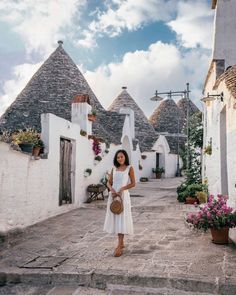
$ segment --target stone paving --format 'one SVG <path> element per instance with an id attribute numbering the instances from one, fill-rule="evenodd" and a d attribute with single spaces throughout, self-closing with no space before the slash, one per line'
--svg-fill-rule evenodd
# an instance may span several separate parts
<path id="1" fill-rule="evenodd" d="M 153 180 L 147 183 L 139 183 L 135 189 L 131 190 L 135 234 L 126 238 L 124 253 L 120 258 L 112 257 L 117 238 L 102 232 L 106 206 L 106 201 L 98 201 L 87 204 L 83 208 L 77 209 L 65 214 L 52 218 L 28 228 L 22 233 L 2 245 L 0 259 L 0 284 L 4 285 L 0 290 L 0 294 L 98 294 L 174 294 L 178 295 L 191 294 L 236 294 L 236 253 L 234 244 L 224 245 L 216 245 L 211 242 L 210 233 L 195 232 L 189 229 L 184 222 L 184 217 L 187 212 L 195 210 L 194 206 L 181 204 L 176 201 L 175 189 L 181 179 L 174 178 L 166 180 Z"/>

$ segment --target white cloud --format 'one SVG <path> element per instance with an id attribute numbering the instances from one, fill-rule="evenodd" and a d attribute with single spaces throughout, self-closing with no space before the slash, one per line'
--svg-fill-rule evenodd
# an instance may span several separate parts
<path id="1" fill-rule="evenodd" d="M 144 25 L 151 22 L 158 21 L 168 21 L 175 9 L 175 6 L 173 5 L 173 1 L 167 0 L 127 0 L 123 1 L 117 0 L 107 1 L 107 9 L 103 11 L 96 11 L 97 19 L 92 21 L 89 25 L 89 30 L 85 31 L 90 34 L 90 38 L 95 39 L 102 35 L 107 35 L 110 37 L 114 37 L 120 35 L 124 30 L 133 31 L 137 30 Z M 88 43 L 86 34 L 84 34 L 85 41 L 84 39 L 77 44 L 82 45 L 84 44 L 87 48 Z"/>
<path id="2" fill-rule="evenodd" d="M 3 83 L 3 88 L 2 92 L 0 96 L 0 115 L 4 112 L 9 105 L 14 101 L 16 97 L 22 90 L 33 75 L 38 69 L 41 66 L 42 62 L 35 64 L 31 64 L 27 63 L 15 66 L 13 69 L 13 78 Z"/>
<path id="3" fill-rule="evenodd" d="M 127 86 L 130 93 L 147 115 L 150 115 L 158 104 L 151 102 L 149 98 L 153 96 L 156 89 L 159 91 L 180 90 L 184 90 L 188 81 L 192 91 L 191 96 L 193 100 L 198 103 L 200 98 L 203 79 L 207 71 L 209 56 L 209 51 L 193 49 L 183 53 L 174 45 L 168 44 L 164 44 L 159 41 L 150 46 L 147 51 L 138 51 L 126 53 L 120 63 L 112 63 L 98 67 L 95 71 L 91 71 L 83 72 L 86 78 L 103 105 L 107 108 L 121 91 L 121 86 Z"/>
<path id="4" fill-rule="evenodd" d="M 82 32 L 82 36 L 84 36 L 84 40 L 83 38 L 80 39 L 76 42 L 75 43 L 76 46 L 81 47 L 79 46 L 90 49 L 97 47 L 97 45 L 96 41 L 92 32 L 87 30 L 85 30 Z"/>
<path id="5" fill-rule="evenodd" d="M 204 48 L 208 49 L 212 48 L 212 37 L 213 17 L 214 11 L 210 10 L 209 3 L 204 0 L 196 0 L 192 1 L 184 2 L 182 1 L 178 3 L 177 8 L 177 16 L 175 20 L 168 22 L 169 27 L 174 31 L 175 31 L 180 42 L 182 46 L 189 48 L 193 48 L 199 45 Z"/>
<path id="6" fill-rule="evenodd" d="M 2 0 L 0 3 L 0 14 L 1 20 L 11 25 L 12 30 L 18 33 L 22 38 L 25 43 L 25 46 L 28 53 L 36 52 L 41 54 L 45 58 L 53 49 L 57 40 L 65 38 L 65 30 L 71 28 L 73 24 L 73 19 L 76 15 L 77 21 L 80 17 L 80 9 L 85 6 L 87 0 L 51 0 L 49 1 L 45 0 L 35 1 L 23 0 L 19 1 L 9 0 Z"/>

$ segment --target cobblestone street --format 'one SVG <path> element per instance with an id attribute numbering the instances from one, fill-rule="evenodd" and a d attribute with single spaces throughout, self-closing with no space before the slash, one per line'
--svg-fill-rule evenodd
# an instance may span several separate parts
<path id="1" fill-rule="evenodd" d="M 175 188 L 182 179 L 165 179 L 163 180 L 152 180 L 147 183 L 140 183 L 131 192 L 135 234 L 126 238 L 124 253 L 120 258 L 113 257 L 113 252 L 116 245 L 116 238 L 102 232 L 106 206 L 106 201 L 98 201 L 87 204 L 82 208 L 73 211 L 50 219 L 30 227 L 16 237 L 12 237 L 1 246 L 0 283 L 4 286 L 0 287 L 0 294 L 98 294 L 197 294 L 236 294 L 236 253 L 234 244 L 224 245 L 216 245 L 212 243 L 210 233 L 193 232 L 184 224 L 184 216 L 189 210 L 194 210 L 194 206 L 177 203 Z"/>

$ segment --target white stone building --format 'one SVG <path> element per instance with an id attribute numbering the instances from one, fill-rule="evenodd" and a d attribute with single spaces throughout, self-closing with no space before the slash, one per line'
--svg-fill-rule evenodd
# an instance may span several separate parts
<path id="1" fill-rule="evenodd" d="M 209 191 L 214 194 L 221 193 L 229 196 L 229 204 L 236 208 L 236 154 L 235 150 L 236 142 L 236 40 L 234 37 L 236 33 L 236 0 L 212 0 L 212 7 L 215 11 L 214 40 L 211 63 L 209 69 L 206 79 L 203 92 L 204 92 L 204 147 L 211 147 L 212 153 L 203 155 L 203 178 L 207 178 L 209 186 Z M 231 237 L 235 236 L 235 230 L 231 232 Z M 212 97 L 209 95 L 217 95 Z"/>

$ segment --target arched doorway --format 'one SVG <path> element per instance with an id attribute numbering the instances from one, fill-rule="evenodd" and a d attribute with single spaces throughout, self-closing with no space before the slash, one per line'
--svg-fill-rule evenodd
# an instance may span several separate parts
<path id="1" fill-rule="evenodd" d="M 164 149 L 163 145 L 159 145 L 158 147 L 158 151 L 156 153 L 156 168 L 158 168 L 163 167 L 165 170 L 165 156 Z"/>

